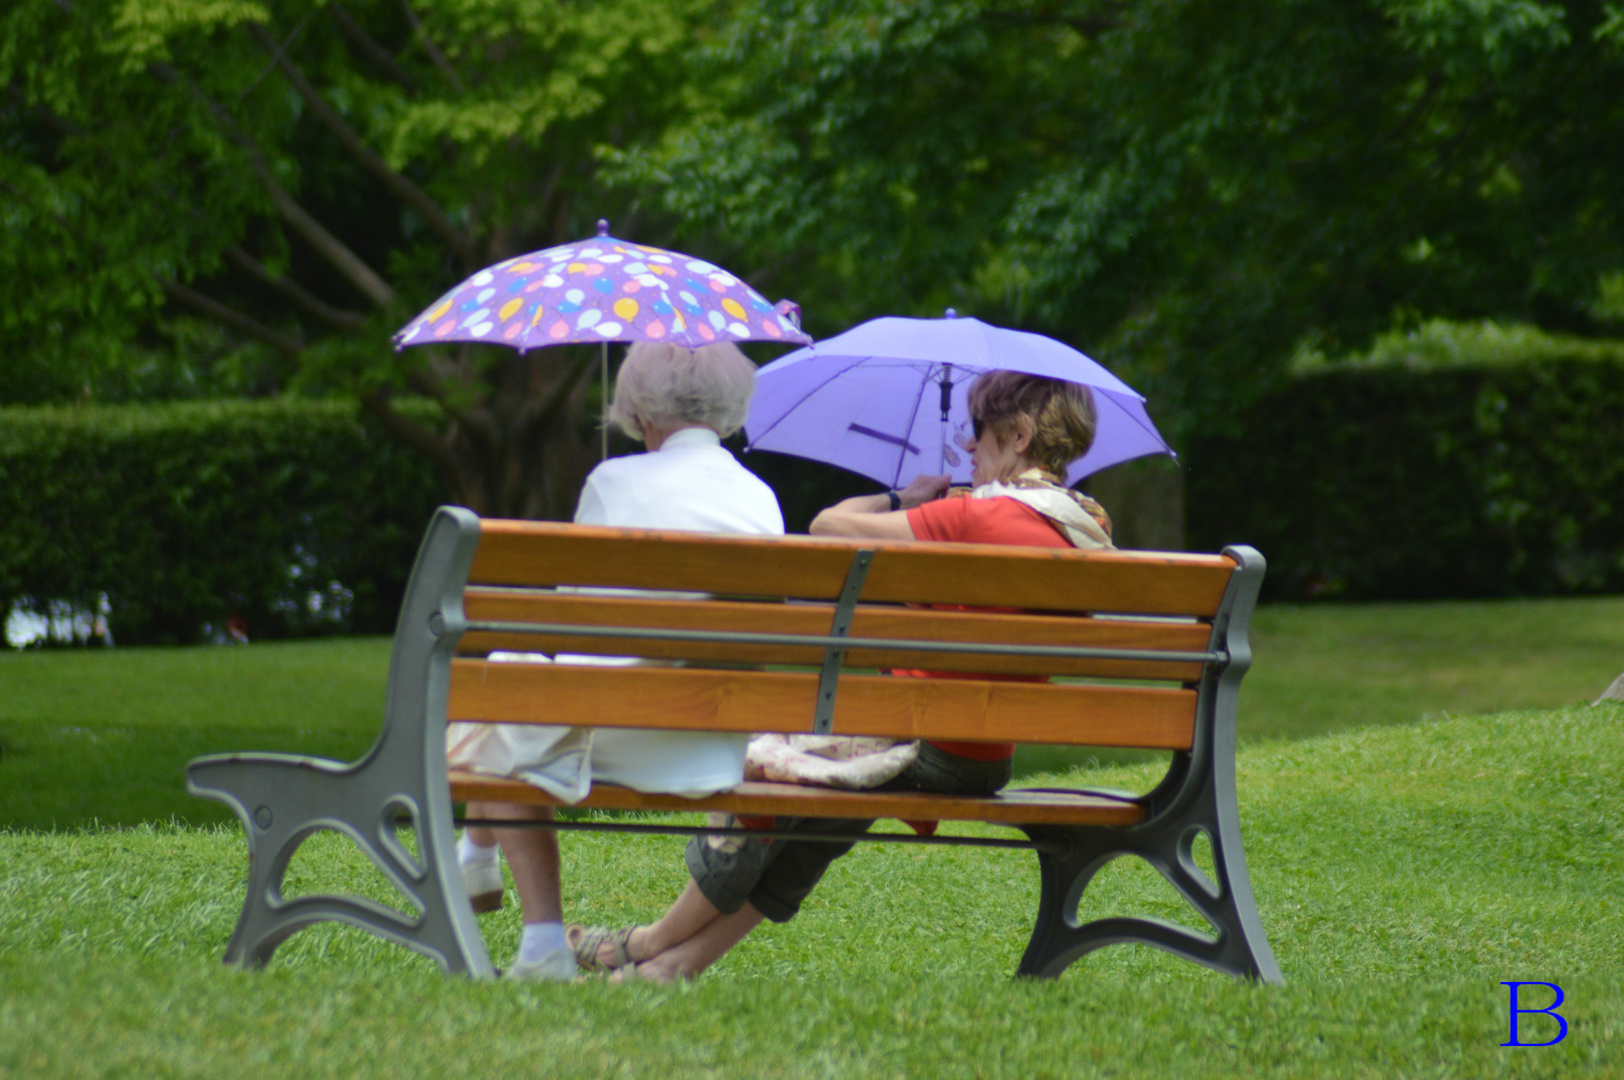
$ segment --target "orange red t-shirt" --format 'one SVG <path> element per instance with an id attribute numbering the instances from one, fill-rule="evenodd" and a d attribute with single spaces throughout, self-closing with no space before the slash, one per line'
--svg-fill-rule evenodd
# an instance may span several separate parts
<path id="1" fill-rule="evenodd" d="M 1034 509 L 1011 498 L 971 498 L 967 492 L 925 503 L 908 511 L 908 520 L 916 538 L 924 540 L 1048 547 L 1070 547 L 1070 543 L 1052 522 Z"/>
<path id="2" fill-rule="evenodd" d="M 1037 511 L 1011 498 L 975 499 L 962 492 L 908 510 L 908 521 L 916 539 L 939 541 L 1048 547 L 1072 547 L 1057 527 Z M 931 741 L 943 751 L 975 760 L 1004 760 L 1014 755 L 1014 743 Z M 915 670 L 893 670 L 895 676 L 1022 682 L 1047 682 L 1043 676 L 1003 675 Z"/>

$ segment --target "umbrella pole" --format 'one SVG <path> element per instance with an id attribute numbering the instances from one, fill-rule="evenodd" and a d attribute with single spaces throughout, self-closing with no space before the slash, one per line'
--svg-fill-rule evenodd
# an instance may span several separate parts
<path id="1" fill-rule="evenodd" d="M 609 376 L 608 359 L 609 345 L 606 340 L 601 347 L 600 365 L 602 389 L 602 396 L 600 426 L 601 439 L 600 444 L 600 461 L 607 459 L 608 428 L 609 420 Z"/>

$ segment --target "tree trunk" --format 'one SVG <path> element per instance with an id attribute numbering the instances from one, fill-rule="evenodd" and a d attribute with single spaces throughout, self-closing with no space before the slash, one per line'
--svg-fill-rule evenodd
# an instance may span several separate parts
<path id="1" fill-rule="evenodd" d="M 455 499 L 483 516 L 543 520 L 571 520 L 585 476 L 598 461 L 596 417 L 587 415 L 593 365 L 571 349 L 544 349 L 499 360 L 488 372 L 489 395 L 480 417 L 494 422 L 487 426 L 454 421 L 446 439 L 450 460 L 440 462 Z"/>

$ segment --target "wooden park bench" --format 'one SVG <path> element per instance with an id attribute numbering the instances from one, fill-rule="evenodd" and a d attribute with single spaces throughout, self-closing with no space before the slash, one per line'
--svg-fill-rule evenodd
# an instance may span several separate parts
<path id="1" fill-rule="evenodd" d="M 188 790 L 232 805 L 249 836 L 248 898 L 224 959 L 259 966 L 296 930 L 327 919 L 360 927 L 435 958 L 449 971 L 489 978 L 493 973 L 456 861 L 453 804 L 478 799 L 553 806 L 550 796 L 528 783 L 447 771 L 444 734 L 448 720 L 553 723 L 734 732 L 820 733 L 1170 750 L 1169 771 L 1146 795 L 1011 789 L 993 797 L 852 791 L 752 782 L 699 801 L 596 784 L 582 806 L 604 809 L 981 822 L 1018 829 L 1026 838 L 871 836 L 877 840 L 1035 848 L 1042 878 L 1036 924 L 1018 974 L 1052 978 L 1089 950 L 1117 942 L 1143 942 L 1231 974 L 1281 981 L 1254 903 L 1241 843 L 1234 774 L 1237 690 L 1250 661 L 1247 626 L 1265 567 L 1260 554 L 1242 546 L 1215 555 L 1024 548 L 914 542 L 745 537 L 496 520 L 445 507 L 432 520 L 411 575 L 394 640 L 382 736 L 356 764 L 287 755 L 241 754 L 204 757 L 189 764 Z M 281 879 L 301 841 L 324 828 L 347 835 L 416 909 L 406 914 L 360 897 L 318 895 L 282 898 Z M 1152 918 L 1076 919 L 1083 888 L 1106 863 L 1120 855 L 1138 855 L 1160 872 L 1212 927 L 1206 935 Z M 687 660 L 687 665 L 630 667 L 490 662 L 495 649 Z M 1057 676 L 1060 682 L 889 677 L 888 668 Z M 702 833 L 704 828 L 651 824 L 640 814 L 635 821 L 557 821 L 559 827 Z M 1214 875 L 1201 871 L 1192 848 L 1203 834 L 1210 844 Z M 603 594 L 602 588 L 685 591 L 689 597 Z M 958 605 L 999 611 L 946 610 L 922 605 Z"/>

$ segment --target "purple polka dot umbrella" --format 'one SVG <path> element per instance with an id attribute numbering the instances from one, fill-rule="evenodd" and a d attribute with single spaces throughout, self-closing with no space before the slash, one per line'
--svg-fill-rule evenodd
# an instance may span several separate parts
<path id="1" fill-rule="evenodd" d="M 479 342 L 505 344 L 521 350 L 567 343 L 662 340 L 694 348 L 722 341 L 756 340 L 808 344 L 812 340 L 798 328 L 789 310 L 779 310 L 739 278 L 710 263 L 682 254 L 607 236 L 607 222 L 600 222 L 600 236 L 511 258 L 485 269 L 459 284 L 401 329 L 393 338 L 396 348 L 443 342 Z"/>
<path id="2" fill-rule="evenodd" d="M 798 327 L 798 308 L 788 300 L 772 304 L 736 276 L 702 259 L 609 236 L 607 221 L 599 221 L 597 237 L 513 257 L 481 271 L 456 286 L 399 330 L 392 339 L 397 351 L 408 346 L 457 342 L 504 344 L 523 352 L 539 347 L 586 342 L 604 344 L 605 395 L 607 399 L 607 343 L 664 340 L 693 349 L 722 341 L 767 341 L 809 345 L 813 340 Z"/>

